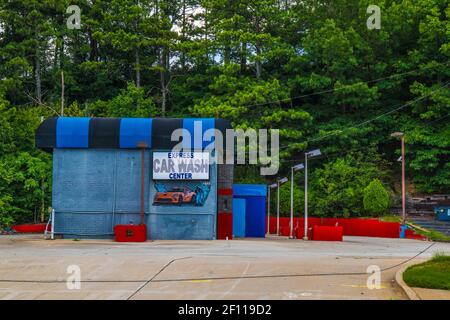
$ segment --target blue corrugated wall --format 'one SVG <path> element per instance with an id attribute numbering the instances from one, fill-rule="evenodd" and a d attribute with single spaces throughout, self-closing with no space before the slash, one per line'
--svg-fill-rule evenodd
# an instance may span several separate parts
<path id="1" fill-rule="evenodd" d="M 114 225 L 118 224 L 139 223 L 140 199 L 140 150 L 114 149 L 54 149 L 53 162 L 53 207 L 55 211 L 55 231 L 69 237 L 81 238 L 86 237 L 112 237 Z M 151 151 L 146 151 L 145 158 L 146 177 L 145 202 L 146 221 L 148 228 L 148 237 L 152 239 L 214 239 L 216 234 L 217 192 L 216 188 L 217 174 L 216 166 L 211 166 L 210 175 L 211 190 L 205 205 L 200 207 L 188 206 L 152 206 L 153 198 L 156 191 L 151 177 L 150 166 Z"/>

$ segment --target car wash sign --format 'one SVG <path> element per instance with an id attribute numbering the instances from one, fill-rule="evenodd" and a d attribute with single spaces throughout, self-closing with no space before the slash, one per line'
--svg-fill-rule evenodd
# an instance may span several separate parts
<path id="1" fill-rule="evenodd" d="M 153 180 L 209 180 L 210 156 L 208 152 L 153 152 Z"/>

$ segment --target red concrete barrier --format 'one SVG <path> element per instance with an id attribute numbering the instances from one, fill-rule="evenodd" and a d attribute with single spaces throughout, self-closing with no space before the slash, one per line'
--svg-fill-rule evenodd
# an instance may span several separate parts
<path id="1" fill-rule="evenodd" d="M 41 223 L 39 224 L 24 224 L 12 226 L 11 229 L 19 233 L 45 233 L 46 223 Z M 47 231 L 50 231 L 51 229 L 51 225 L 49 224 Z"/>
<path id="2" fill-rule="evenodd" d="M 145 242 L 147 239 L 147 228 L 145 224 L 140 224 L 142 225 L 117 225 L 114 227 L 115 241 L 118 242 Z"/>
<path id="3" fill-rule="evenodd" d="M 427 240 L 427 238 L 426 237 L 416 233 L 414 231 L 410 229 L 406 229 L 405 232 L 405 238 L 409 239 L 422 240 Z"/>
<path id="4" fill-rule="evenodd" d="M 343 227 L 339 226 L 321 226 L 315 225 L 312 229 L 312 240 L 319 241 L 342 241 L 343 239 Z"/>
<path id="5" fill-rule="evenodd" d="M 304 237 L 304 224 L 300 225 L 299 226 L 296 233 L 296 238 L 299 239 L 303 239 Z M 308 226 L 308 239 L 312 239 L 312 235 L 313 229 L 314 226 Z"/>
<path id="6" fill-rule="evenodd" d="M 312 228 L 315 226 L 340 226 L 343 230 L 343 235 L 350 236 L 363 236 L 374 237 L 395 238 L 399 238 L 400 234 L 400 224 L 396 222 L 382 222 L 375 218 L 370 218 L 366 219 L 360 218 L 328 218 L 308 217 L 308 227 Z M 294 228 L 296 237 L 300 239 L 303 238 L 304 230 L 304 218 L 294 218 Z M 287 236 L 290 234 L 290 217 L 280 217 L 280 235 Z M 277 222 L 276 217 L 270 217 L 270 234 L 276 234 L 276 228 Z"/>
<path id="7" fill-rule="evenodd" d="M 277 218 L 275 217 L 270 217 L 270 234 L 276 234 L 277 228 Z M 285 226 L 285 217 L 280 217 L 280 229 L 284 224 Z M 266 228 L 267 230 L 267 225 Z"/>
<path id="8" fill-rule="evenodd" d="M 280 217 L 279 223 L 280 225 L 280 229 L 279 229 L 281 237 L 282 236 L 289 236 L 290 234 L 290 218 L 288 217 Z M 277 230 L 277 218 L 275 217 L 270 217 L 270 234 L 276 234 Z M 293 221 L 293 233 L 295 237 L 297 230 L 299 226 L 299 218 L 294 218 Z M 266 233 L 267 231 L 267 224 L 266 226 Z M 266 221 L 267 223 L 267 218 Z"/>

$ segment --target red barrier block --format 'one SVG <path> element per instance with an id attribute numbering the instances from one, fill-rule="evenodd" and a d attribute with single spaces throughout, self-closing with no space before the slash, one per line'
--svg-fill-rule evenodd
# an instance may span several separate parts
<path id="1" fill-rule="evenodd" d="M 280 235 L 285 234 L 288 236 L 290 232 L 285 230 L 289 230 L 290 223 L 289 222 L 289 218 L 284 217 L 280 217 L 279 221 L 280 231 Z M 277 232 L 277 218 L 271 216 L 270 219 L 270 234 L 276 234 Z M 267 230 L 267 225 L 266 228 Z M 287 231 L 287 235 L 286 233 Z"/>
<path id="2" fill-rule="evenodd" d="M 360 227 L 361 236 L 376 237 L 383 237 L 384 233 L 384 229 L 383 227 L 378 220 L 362 219 L 361 218 Z"/>
<path id="3" fill-rule="evenodd" d="M 312 228 L 315 226 L 326 226 L 333 227 L 338 226 L 343 228 L 343 235 L 356 236 L 376 237 L 393 238 L 399 238 L 400 234 L 400 224 L 396 222 L 382 222 L 375 218 L 364 219 L 362 218 L 328 218 L 308 217 L 308 229 Z M 304 218 L 294 218 L 294 234 L 299 239 L 303 238 L 304 230 Z M 289 236 L 290 232 L 290 217 L 280 217 L 280 235 L 285 236 Z M 276 234 L 277 221 L 276 217 L 270 217 L 270 234 Z"/>
<path id="4" fill-rule="evenodd" d="M 270 233 L 272 234 L 276 234 L 277 225 L 277 221 L 276 217 L 271 217 L 270 224 Z"/>
<path id="5" fill-rule="evenodd" d="M 319 241 L 342 241 L 343 239 L 343 228 L 339 226 L 321 226 L 315 225 L 313 228 L 312 236 L 312 240 Z"/>
<path id="6" fill-rule="evenodd" d="M 15 232 L 22 233 L 45 233 L 46 223 L 41 223 L 39 224 L 28 224 L 16 225 L 11 227 Z M 47 231 L 50 231 L 51 229 L 51 225 L 49 224 Z"/>
<path id="7" fill-rule="evenodd" d="M 230 241 L 233 237 L 233 226 L 232 213 L 219 213 L 217 216 L 217 239 L 220 240 L 224 240 L 228 238 Z"/>
<path id="8" fill-rule="evenodd" d="M 320 225 L 327 226 L 336 226 L 341 225 L 340 219 L 338 218 L 321 218 L 321 222 Z"/>
<path id="9" fill-rule="evenodd" d="M 280 226 L 279 233 L 280 236 L 289 236 L 290 234 L 290 227 L 288 226 Z"/>
<path id="10" fill-rule="evenodd" d="M 115 241 L 118 242 L 145 242 L 147 239 L 147 228 L 145 224 L 140 224 L 142 225 L 117 225 L 114 227 Z"/>
<path id="11" fill-rule="evenodd" d="M 331 225 L 336 222 L 338 225 L 343 227 L 344 235 L 355 236 L 381 237 L 392 238 L 399 238 L 400 232 L 400 227 L 399 223 L 393 222 L 381 222 L 377 219 L 340 218 L 334 219 L 325 219 L 324 225 Z"/>
<path id="12" fill-rule="evenodd" d="M 279 226 L 280 226 L 279 230 L 281 236 L 289 236 L 290 234 L 290 217 L 280 217 L 279 222 Z M 270 234 L 276 234 L 277 232 L 277 218 L 275 217 L 270 217 L 270 225 L 269 223 L 270 230 Z M 300 224 L 299 222 L 299 218 L 293 218 L 293 233 L 294 237 L 295 237 Z M 266 233 L 267 231 L 267 224 L 266 226 Z M 266 221 L 267 223 L 267 218 Z"/>
<path id="13" fill-rule="evenodd" d="M 383 229 L 383 233 L 382 237 L 391 238 L 399 238 L 400 236 L 400 224 L 396 222 L 380 222 L 380 225 Z"/>
<path id="14" fill-rule="evenodd" d="M 326 226 L 333 227 L 338 226 L 343 228 L 343 235 L 394 238 L 399 238 L 400 234 L 400 224 L 396 222 L 382 222 L 375 218 L 364 219 L 362 218 L 328 218 L 308 217 L 308 227 L 311 228 L 315 226 Z M 294 228 L 296 237 L 299 239 L 303 238 L 304 228 L 304 218 L 294 218 Z M 280 235 L 289 235 L 290 229 L 290 219 L 283 216 L 280 220 Z M 271 217 L 270 224 L 271 233 L 276 234 L 276 217 Z"/>
<path id="15" fill-rule="evenodd" d="M 296 234 L 296 238 L 299 239 L 303 239 L 304 237 L 304 225 L 301 225 L 297 230 Z M 313 229 L 313 227 L 308 227 L 308 239 L 312 239 Z"/>
<path id="16" fill-rule="evenodd" d="M 406 229 L 405 232 L 405 238 L 409 239 L 422 240 L 427 240 L 427 238 L 426 237 L 416 233 L 412 230 L 410 229 Z"/>

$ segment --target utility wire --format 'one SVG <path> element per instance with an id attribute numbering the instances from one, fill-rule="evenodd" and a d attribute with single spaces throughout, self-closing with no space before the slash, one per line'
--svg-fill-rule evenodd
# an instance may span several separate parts
<path id="1" fill-rule="evenodd" d="M 350 153 L 346 150 L 339 152 L 328 153 L 324 153 L 323 156 L 327 158 L 328 160 L 333 159 L 339 156 Z M 421 127 L 429 125 L 435 123 L 444 119 L 450 116 L 450 113 L 439 118 L 431 120 L 431 121 L 424 123 L 420 123 L 415 126 L 417 127 Z M 352 147 L 350 151 L 358 151 L 371 150 L 377 147 L 374 145 L 371 145 L 367 146 Z M 303 160 L 305 159 L 302 158 L 298 159 L 284 159 L 279 162 L 294 162 L 305 161 Z M 408 135 L 411 131 L 406 131 L 404 135 Z"/>
<path id="2" fill-rule="evenodd" d="M 420 126 L 425 125 L 429 125 L 444 119 L 448 117 L 449 115 L 450 117 L 450 113 L 447 114 L 439 118 L 435 119 L 432 120 L 424 124 L 419 124 Z"/>
<path id="3" fill-rule="evenodd" d="M 165 265 L 154 275 L 149 279 L 144 282 L 139 288 L 130 295 L 127 299 L 128 300 L 132 299 L 133 297 L 147 285 L 151 282 L 161 273 L 173 263 L 176 261 L 184 259 L 188 259 L 192 257 L 182 257 L 184 258 L 179 258 L 173 259 L 170 261 Z"/>
<path id="4" fill-rule="evenodd" d="M 449 60 L 445 63 L 438 63 L 435 65 L 425 67 L 401 73 L 393 74 L 389 76 L 379 78 L 366 81 L 360 81 L 352 84 L 344 85 L 343 87 L 324 90 L 302 95 L 295 96 L 288 98 L 276 100 L 254 104 L 245 105 L 247 104 L 240 105 L 243 107 L 247 107 L 247 108 L 283 102 L 287 102 L 291 101 L 295 99 L 299 99 L 317 95 L 339 91 L 353 86 L 358 85 L 365 83 L 366 84 L 378 82 L 389 79 L 425 70 L 436 67 L 437 65 L 442 66 L 447 66 L 450 62 Z"/>
<path id="5" fill-rule="evenodd" d="M 422 96 L 408 102 L 400 106 L 389 111 L 376 116 L 368 120 L 366 120 L 353 126 L 347 128 L 341 129 L 335 131 L 319 137 L 310 139 L 303 142 L 304 143 L 308 143 L 321 140 L 330 136 L 343 133 L 347 130 L 352 129 L 368 124 L 385 116 L 393 113 L 405 108 L 426 98 L 430 96 L 434 93 L 449 85 L 450 81 L 436 89 Z M 279 148 L 282 150 L 289 147 L 289 145 L 284 146 Z"/>

